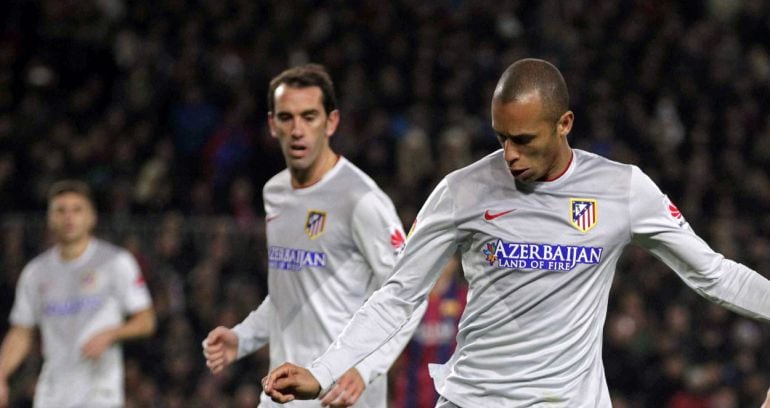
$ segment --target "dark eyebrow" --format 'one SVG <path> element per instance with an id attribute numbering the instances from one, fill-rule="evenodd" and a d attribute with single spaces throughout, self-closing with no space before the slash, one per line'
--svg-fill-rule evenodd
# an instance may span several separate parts
<path id="1" fill-rule="evenodd" d="M 303 116 L 311 114 L 316 114 L 314 115 L 320 114 L 320 110 L 318 109 L 309 109 L 299 113 L 299 116 Z M 291 113 L 286 111 L 279 111 L 275 113 L 275 117 L 282 116 L 291 115 Z"/>
<path id="2" fill-rule="evenodd" d="M 532 138 L 538 136 L 535 134 L 525 133 L 513 135 L 508 134 L 504 134 L 498 131 L 495 131 L 495 133 L 498 137 L 506 139 L 528 138 Z"/>

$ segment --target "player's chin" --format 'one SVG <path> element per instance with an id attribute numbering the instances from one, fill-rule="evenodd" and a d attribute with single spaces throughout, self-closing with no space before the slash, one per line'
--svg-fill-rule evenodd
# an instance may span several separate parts
<path id="1" fill-rule="evenodd" d="M 289 167 L 296 170 L 302 171 L 310 169 L 309 159 L 305 156 L 304 156 L 300 158 L 294 158 L 296 157 L 289 158 L 288 163 Z"/>

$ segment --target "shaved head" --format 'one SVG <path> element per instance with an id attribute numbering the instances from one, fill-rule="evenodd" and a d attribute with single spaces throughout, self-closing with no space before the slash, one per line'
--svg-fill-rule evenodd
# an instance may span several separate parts
<path id="1" fill-rule="evenodd" d="M 565 80 L 558 69 L 549 62 L 539 59 L 522 59 L 509 66 L 502 75 L 498 82 L 493 95 L 493 102 L 507 103 L 521 100 L 526 97 L 530 97 L 534 93 L 539 94 L 543 104 L 543 108 L 548 119 L 557 120 L 569 109 L 569 96 Z"/>

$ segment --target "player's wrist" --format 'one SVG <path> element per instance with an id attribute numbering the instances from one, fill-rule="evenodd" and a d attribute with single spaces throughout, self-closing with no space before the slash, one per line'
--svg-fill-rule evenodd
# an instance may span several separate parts
<path id="1" fill-rule="evenodd" d="M 316 384 L 318 384 L 321 389 L 320 395 L 322 396 L 329 390 L 333 387 L 337 379 L 332 373 L 329 368 L 316 362 L 308 368 L 308 370 L 313 378 Z"/>
<path id="2" fill-rule="evenodd" d="M 107 339 L 108 346 L 110 346 L 122 340 L 124 336 L 122 336 L 121 329 L 122 328 L 113 328 L 115 329 L 110 329 L 103 332 L 103 336 L 104 334 L 106 341 Z"/>

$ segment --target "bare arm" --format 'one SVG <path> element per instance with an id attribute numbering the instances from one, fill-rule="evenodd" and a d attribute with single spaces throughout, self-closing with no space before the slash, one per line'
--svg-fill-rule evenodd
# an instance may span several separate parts
<path id="1" fill-rule="evenodd" d="M 5 338 L 0 349 L 0 380 L 6 380 L 12 374 L 27 355 L 29 351 L 32 342 L 33 328 L 14 325 L 10 329 Z"/>
<path id="2" fill-rule="evenodd" d="M 151 336 L 154 333 L 156 325 L 156 321 L 154 309 L 148 308 L 132 315 L 123 325 L 100 332 L 93 336 L 83 347 L 83 357 L 96 359 L 109 347 L 114 343 L 135 338 Z"/>
<path id="3" fill-rule="evenodd" d="M 33 328 L 14 325 L 7 333 L 0 348 L 0 407 L 5 407 L 8 403 L 9 396 L 7 379 L 13 373 L 28 354 L 32 342 Z"/>

